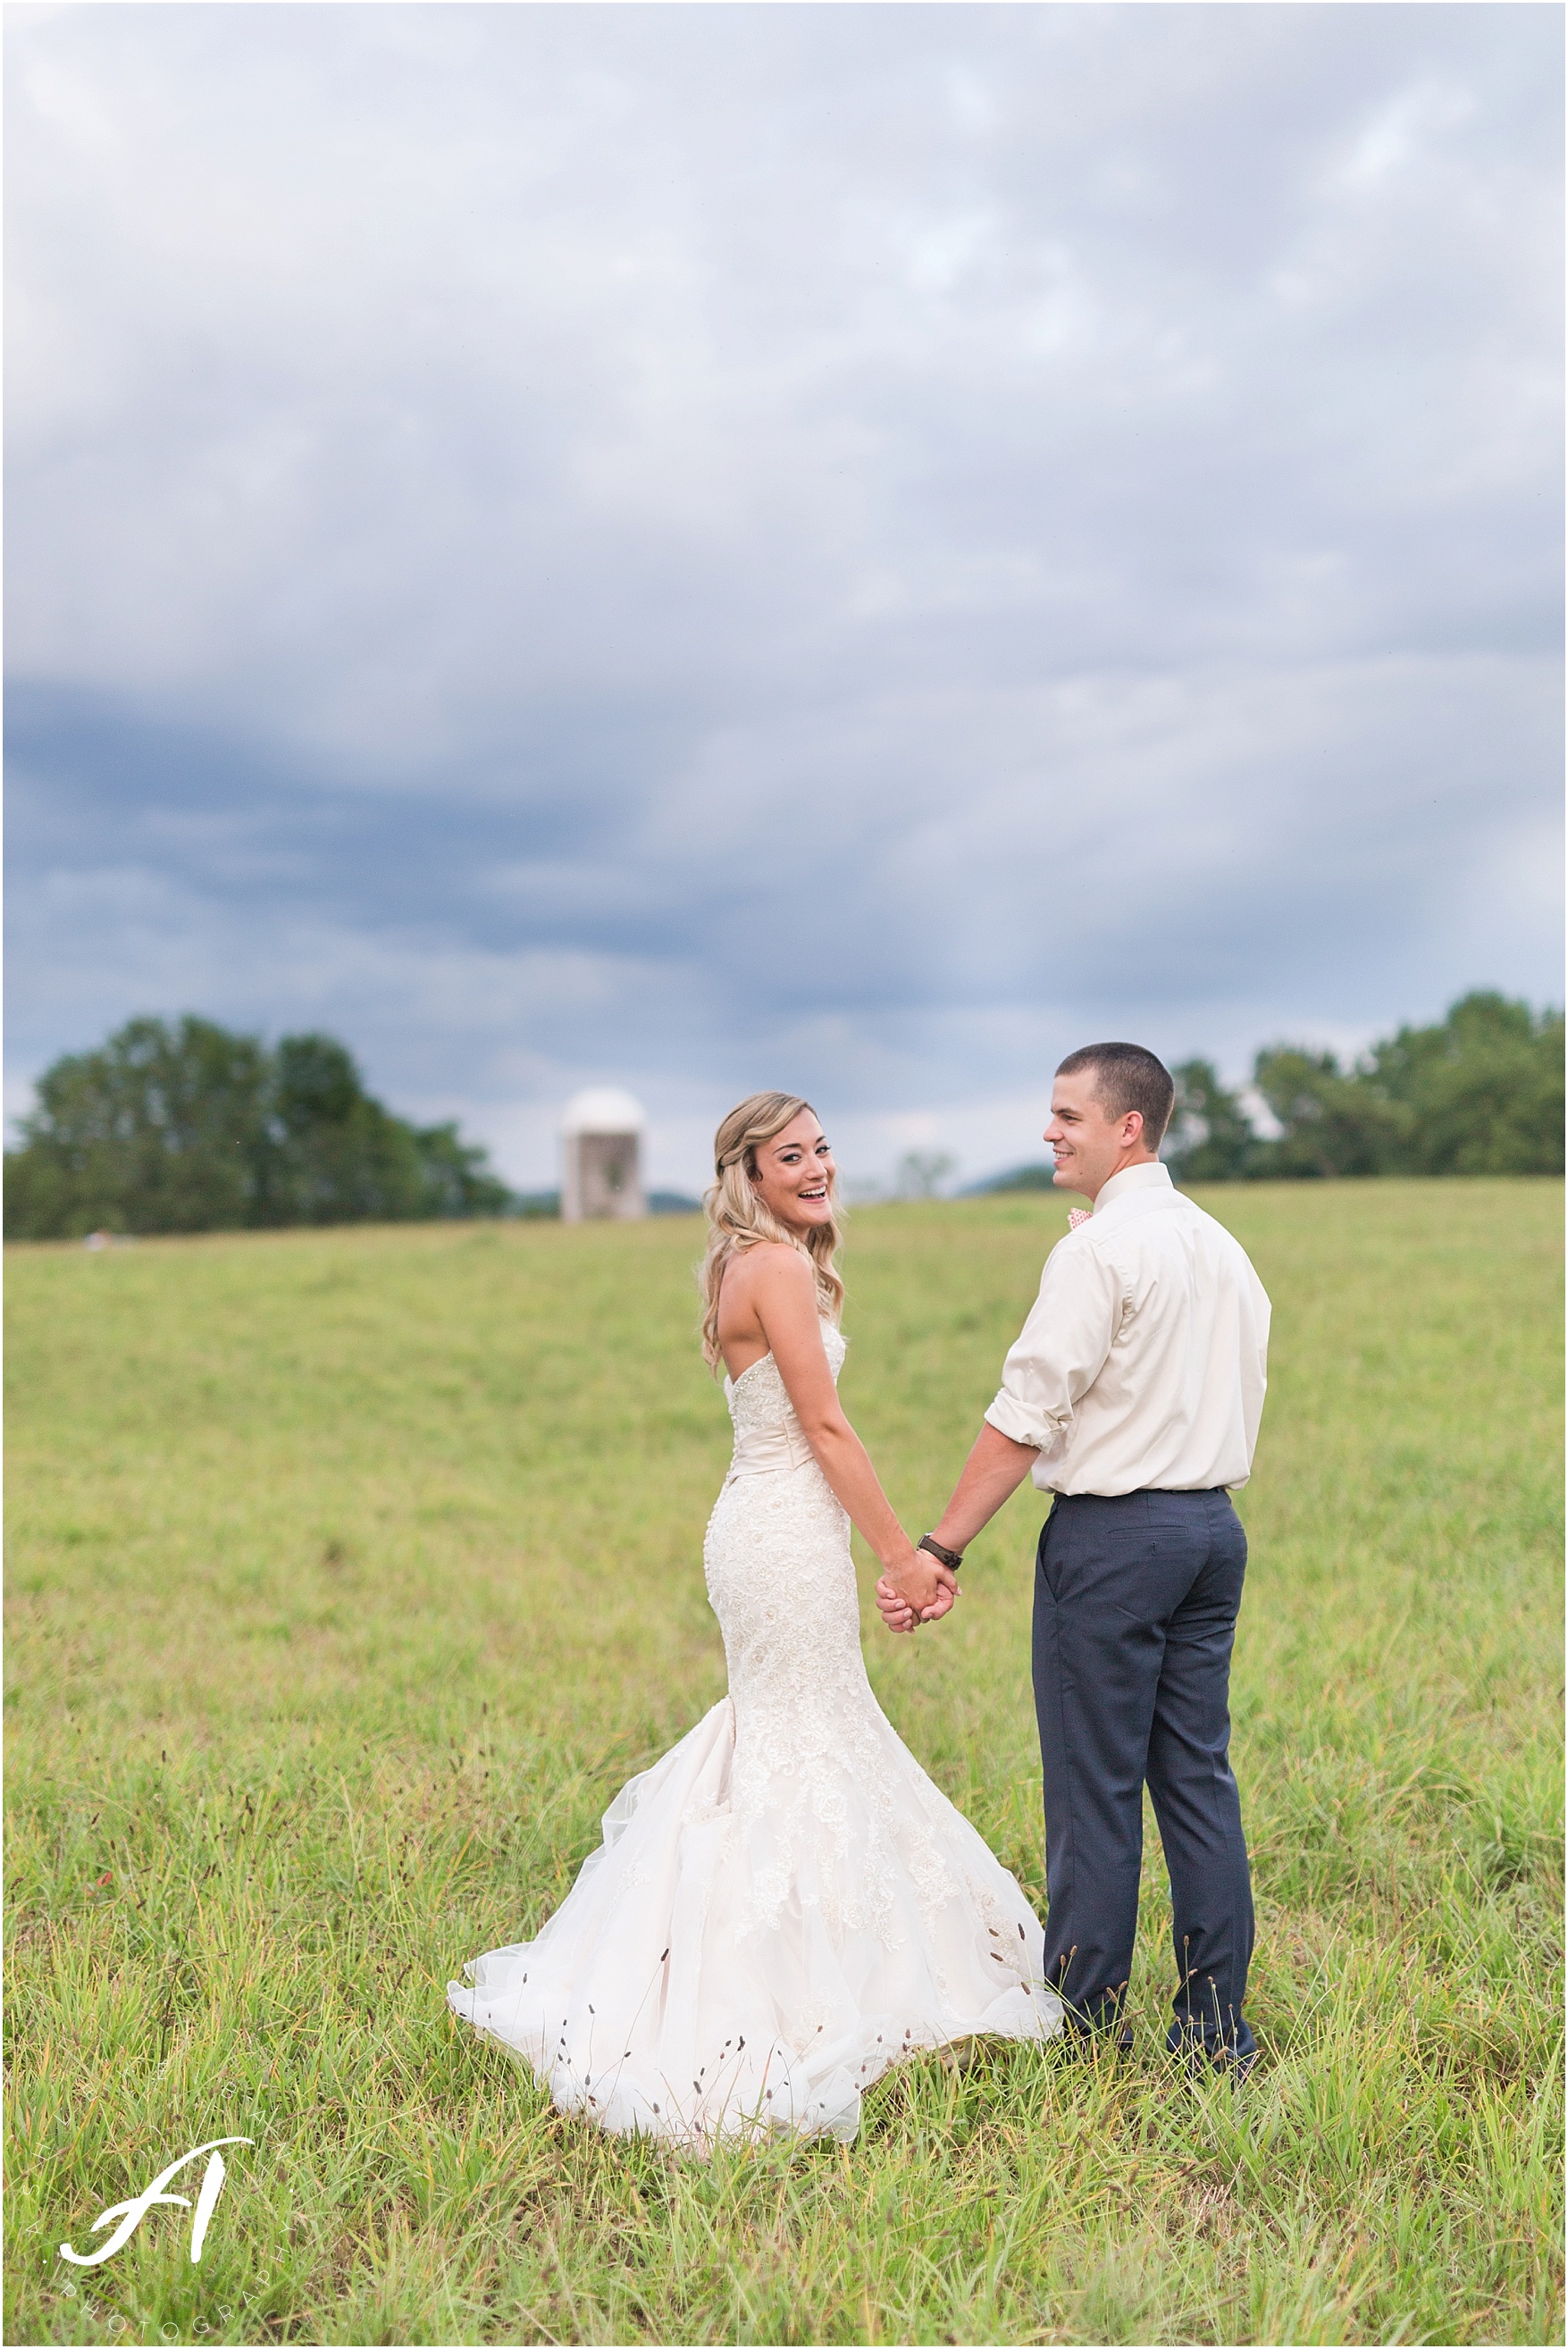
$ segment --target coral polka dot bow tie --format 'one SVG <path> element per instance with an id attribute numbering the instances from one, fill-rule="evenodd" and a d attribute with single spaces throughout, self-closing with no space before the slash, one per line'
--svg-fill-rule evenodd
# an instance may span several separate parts
<path id="1" fill-rule="evenodd" d="M 1092 1210 L 1069 1209 L 1068 1214 L 1069 1230 L 1074 1230 L 1092 1219 Z"/>

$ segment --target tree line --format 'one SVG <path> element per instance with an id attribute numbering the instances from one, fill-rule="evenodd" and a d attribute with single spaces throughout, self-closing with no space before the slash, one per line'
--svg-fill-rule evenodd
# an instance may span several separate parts
<path id="1" fill-rule="evenodd" d="M 95 1050 L 62 1057 L 38 1080 L 36 1107 L 21 1123 L 20 1146 L 5 1154 L 5 1236 L 27 1240 L 80 1237 L 96 1230 L 139 1234 L 547 1213 L 555 1202 L 514 1197 L 480 1146 L 462 1141 L 455 1123 L 421 1127 L 398 1118 L 370 1095 L 348 1049 L 323 1033 L 284 1037 L 273 1047 L 191 1015 L 175 1021 L 133 1019 Z M 1176 1067 L 1177 1103 L 1165 1155 L 1180 1183 L 1398 1174 L 1551 1174 L 1563 1172 L 1564 1017 L 1479 990 L 1455 1003 L 1440 1024 L 1402 1028 L 1347 1068 L 1334 1054 L 1281 1043 L 1258 1053 L 1253 1081 L 1279 1131 L 1260 1135 L 1240 1091 L 1224 1087 L 1211 1061 L 1192 1058 Z M 990 1188 L 1045 1186 L 1050 1169 L 1024 1167 Z"/>
<path id="2" fill-rule="evenodd" d="M 1191 1058 L 1175 1066 L 1176 1103 L 1162 1155 L 1179 1184 L 1388 1175 L 1561 1174 L 1564 1167 L 1564 1020 L 1561 1011 L 1540 1012 L 1493 991 L 1477 990 L 1453 1004 L 1441 1022 L 1423 1028 L 1404 1027 L 1346 1068 L 1334 1053 L 1290 1044 L 1271 1045 L 1256 1055 L 1252 1082 L 1278 1131 L 1262 1134 L 1246 1104 L 1247 1088 L 1227 1089 L 1208 1060 Z M 981 1187 L 991 1190 L 1048 1188 L 1054 1180 L 1049 1164 L 1027 1165 Z"/>
<path id="3" fill-rule="evenodd" d="M 1176 1067 L 1177 1104 L 1166 1156 L 1180 1183 L 1343 1176 L 1563 1174 L 1564 1165 L 1564 1024 L 1563 1012 L 1541 1012 L 1493 991 L 1473 991 L 1452 1005 L 1442 1022 L 1421 1028 L 1404 1026 L 1346 1069 L 1334 1054 L 1281 1043 L 1257 1054 L 1253 1081 L 1280 1131 L 1267 1139 L 1257 1133 L 1238 1093 L 1222 1086 L 1211 1062 L 1194 1058 Z"/>
<path id="4" fill-rule="evenodd" d="M 21 1123 L 20 1147 L 5 1152 L 5 1234 L 9 1238 L 77 1237 L 98 1230 L 128 1235 L 494 1216 L 511 1211 L 513 1197 L 480 1147 L 462 1141 L 455 1122 L 421 1127 L 397 1117 L 367 1092 L 352 1054 L 335 1039 L 318 1032 L 284 1037 L 273 1048 L 192 1015 L 175 1021 L 134 1018 L 96 1050 L 59 1058 L 37 1081 L 36 1107 Z"/>

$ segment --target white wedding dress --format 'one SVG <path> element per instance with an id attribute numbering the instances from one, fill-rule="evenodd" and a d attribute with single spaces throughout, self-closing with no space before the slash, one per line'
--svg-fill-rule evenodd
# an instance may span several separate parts
<path id="1" fill-rule="evenodd" d="M 863 2091 L 900 2056 L 982 2033 L 1040 2040 L 1061 2031 L 1061 2004 L 1041 1980 L 1043 1930 L 1015 1878 L 914 1761 L 877 1704 L 864 1671 L 848 1519 L 818 1465 L 770 1355 L 725 1384 L 736 1435 L 733 1462 L 704 1544 L 707 1588 L 724 1635 L 730 1692 L 652 1769 L 627 1783 L 604 1815 L 603 1841 L 537 1939 L 477 1958 L 448 1992 L 454 2011 L 525 2060 L 562 2110 L 705 2149 L 717 2136 L 774 2130 L 854 2137 Z M 824 1342 L 836 1380 L 845 1340 L 824 1321 Z"/>

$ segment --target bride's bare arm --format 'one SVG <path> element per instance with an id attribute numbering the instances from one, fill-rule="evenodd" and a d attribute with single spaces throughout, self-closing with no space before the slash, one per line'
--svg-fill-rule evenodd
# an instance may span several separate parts
<path id="1" fill-rule="evenodd" d="M 810 1265 L 796 1249 L 769 1244 L 748 1251 L 743 1261 L 748 1294 L 804 1433 L 831 1489 L 881 1562 L 884 1577 L 915 1609 L 934 1607 L 940 1593 L 955 1592 L 954 1577 L 928 1553 L 915 1550 L 887 1499 L 868 1454 L 841 1405 L 821 1340 L 815 1283 Z"/>

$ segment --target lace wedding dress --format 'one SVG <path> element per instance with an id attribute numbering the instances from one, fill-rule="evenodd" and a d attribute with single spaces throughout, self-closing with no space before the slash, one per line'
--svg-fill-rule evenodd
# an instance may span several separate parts
<path id="1" fill-rule="evenodd" d="M 1016 1881 L 916 1763 L 877 1705 L 864 1670 L 847 1517 L 817 1464 L 770 1355 L 725 1384 L 736 1435 L 733 1464 L 709 1523 L 704 1551 L 708 1591 L 724 1635 L 730 1692 L 651 1770 L 627 1783 L 604 1815 L 603 1841 L 537 1939 L 477 1958 L 448 1992 L 454 2011 L 525 2060 L 562 2110 L 587 2115 L 613 2132 L 638 2131 L 704 2147 L 721 2134 L 779 2130 L 854 2137 L 863 2091 L 900 2056 L 980 2033 L 1042 2039 L 1061 2031 L 1061 2004 L 1041 1980 L 1043 1931 Z M 846 1346 L 826 1321 L 823 1339 L 836 1381 Z"/>

